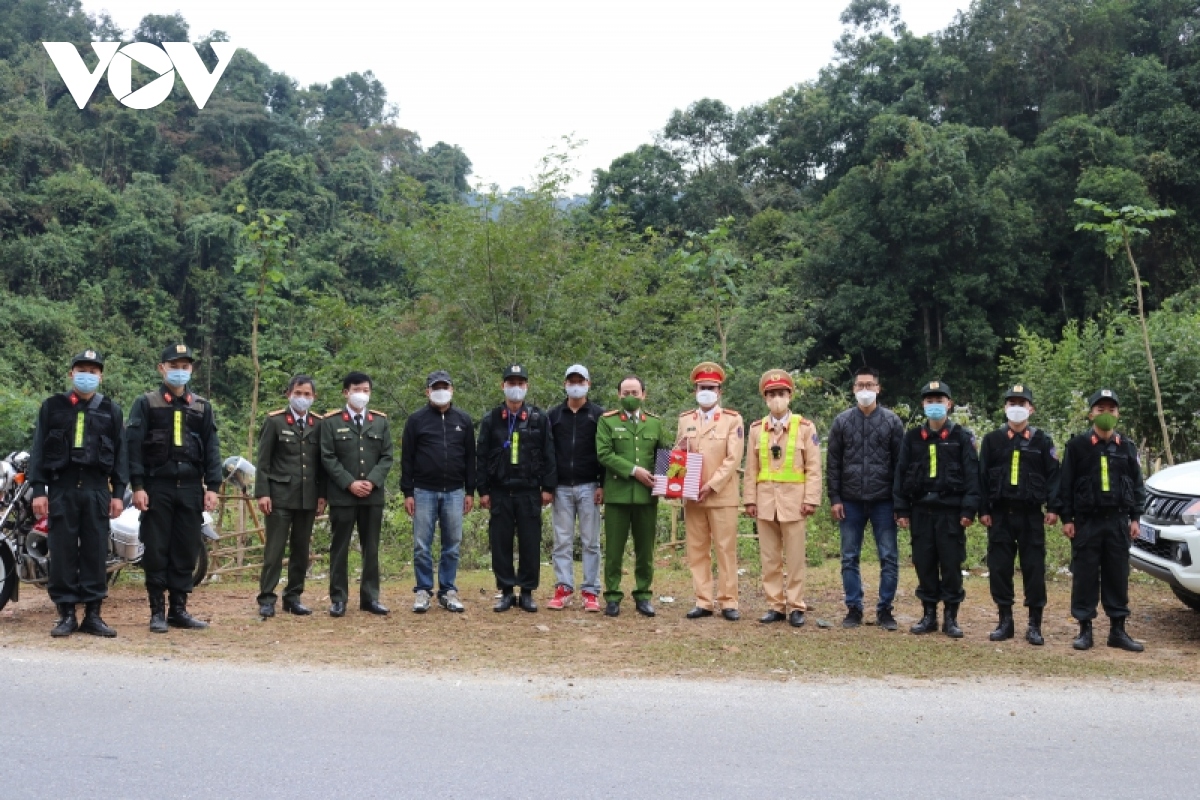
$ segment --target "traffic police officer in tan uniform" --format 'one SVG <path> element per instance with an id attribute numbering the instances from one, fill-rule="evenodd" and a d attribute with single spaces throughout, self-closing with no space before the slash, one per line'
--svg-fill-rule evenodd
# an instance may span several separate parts
<path id="1" fill-rule="evenodd" d="M 764 588 L 770 607 L 759 621 L 766 624 L 786 620 L 795 628 L 804 624 L 807 607 L 803 598 L 806 562 L 806 522 L 821 503 L 822 477 L 819 437 L 812 422 L 790 411 L 789 406 L 795 385 L 791 375 L 783 370 L 770 370 L 761 377 L 758 388 L 768 404 L 769 415 L 751 424 L 748 434 L 743 495 L 746 514 L 756 519 Z M 784 578 L 784 560 L 787 564 L 786 588 Z"/>
<path id="2" fill-rule="evenodd" d="M 679 416 L 675 448 L 703 454 L 699 499 L 684 501 L 687 562 L 692 573 L 696 605 L 686 616 L 690 619 L 712 616 L 718 605 L 727 621 L 739 620 L 737 574 L 737 534 L 739 495 L 737 470 L 742 461 L 745 435 L 743 420 L 736 411 L 722 408 L 719 402 L 726 371 L 714 362 L 702 362 L 692 370 L 691 380 L 696 388 L 698 408 Z M 711 552 L 715 547 L 717 564 L 717 592 L 714 600 Z"/>

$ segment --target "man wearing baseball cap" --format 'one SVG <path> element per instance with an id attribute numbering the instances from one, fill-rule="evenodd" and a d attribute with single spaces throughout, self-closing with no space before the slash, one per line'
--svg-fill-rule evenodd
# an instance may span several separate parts
<path id="1" fill-rule="evenodd" d="M 916 635 L 937 631 L 937 604 L 944 603 L 943 634 L 953 638 L 963 638 L 963 633 L 957 622 L 958 609 L 965 598 L 961 569 L 966 557 L 966 530 L 976 515 L 980 500 L 979 467 L 973 434 L 948 418 L 953 404 L 950 386 L 942 380 L 928 382 L 921 390 L 922 407 L 928 422 L 906 433 L 901 446 L 893 487 L 897 524 L 904 529 L 911 528 L 912 558 L 918 579 L 917 596 L 923 603 L 923 617 L 909 631 Z"/>
<path id="2" fill-rule="evenodd" d="M 795 386 L 793 378 L 785 370 L 769 370 L 760 379 L 759 388 L 770 413 L 750 425 L 748 436 L 743 495 L 746 514 L 756 519 L 764 589 L 770 607 L 759 622 L 769 623 L 787 620 L 794 628 L 804 625 L 807 606 L 803 597 L 806 566 L 806 522 L 821 503 L 822 479 L 819 439 L 814 424 L 789 409 Z M 784 562 L 787 569 L 786 587 L 784 580 Z"/>
<path id="3" fill-rule="evenodd" d="M 1064 534 L 1071 540 L 1072 558 L 1072 615 L 1080 624 L 1079 634 L 1072 644 L 1076 650 L 1087 650 L 1093 646 L 1092 623 L 1099 600 L 1111 622 L 1107 646 L 1140 653 L 1145 647 L 1130 637 L 1124 626 L 1130 613 L 1128 604 L 1129 550 L 1130 540 L 1138 536 L 1140 516 L 1145 502 L 1145 492 L 1138 454 L 1133 442 L 1115 430 L 1119 415 L 1119 401 L 1115 390 L 1104 388 L 1095 392 L 1088 400 L 1091 429 L 1070 439 L 1065 447 L 1060 480 L 1060 503 Z"/>
<path id="4" fill-rule="evenodd" d="M 1044 645 L 1041 627 L 1046 598 L 1045 569 L 1045 526 L 1057 523 L 1059 468 L 1057 451 L 1049 434 L 1028 424 L 1034 409 L 1032 392 L 1025 384 L 1014 384 L 1006 391 L 1004 409 L 1007 420 L 1003 427 L 984 436 L 980 454 L 980 475 L 982 490 L 980 520 L 988 530 L 987 561 L 992 598 L 999 611 L 999 626 L 989 635 L 990 641 L 1003 641 L 1016 636 L 1012 609 L 1015 598 L 1013 579 L 1015 560 L 1019 552 L 1028 623 L 1025 639 L 1032 645 Z"/>
<path id="5" fill-rule="evenodd" d="M 583 364 L 574 364 L 567 368 L 564 378 L 565 401 L 549 410 L 548 415 L 555 443 L 558 481 L 554 497 L 552 521 L 554 534 L 552 558 L 556 582 L 555 595 L 546 605 L 551 609 L 561 609 L 569 604 L 575 588 L 573 550 L 575 529 L 578 524 L 582 552 L 583 572 L 582 593 L 584 611 L 599 612 L 600 575 L 600 507 L 603 501 L 602 481 L 604 472 L 597 455 L 596 436 L 598 422 L 605 409 L 588 399 L 591 374 Z"/>
<path id="6" fill-rule="evenodd" d="M 157 368 L 162 380 L 161 386 L 138 397 L 132 407 L 125 435 L 134 505 L 142 512 L 140 534 L 145 547 L 142 563 L 151 612 L 150 631 L 165 634 L 169 627 L 193 629 L 207 628 L 208 624 L 191 616 L 187 609 L 187 599 L 193 588 L 194 572 L 202 545 L 202 511 L 215 511 L 218 501 L 217 492 L 223 480 L 219 442 L 212 406 L 206 399 L 186 389 L 192 375 L 195 355 L 188 345 L 179 342 L 164 349 Z M 169 611 L 164 608 L 164 592 L 169 595 Z"/>
<path id="7" fill-rule="evenodd" d="M 506 400 L 482 418 L 477 447 L 477 480 L 481 506 L 490 511 L 489 534 L 493 570 L 501 596 L 492 610 L 505 613 L 519 602 L 515 590 L 520 590 L 519 603 L 522 611 L 537 612 L 534 593 L 540 583 L 541 509 L 552 502 L 557 482 L 557 471 L 552 433 L 545 413 L 539 408 L 525 402 L 529 383 L 527 370 L 521 365 L 513 363 L 502 372 L 502 388 Z M 514 556 L 514 537 L 517 543 L 518 562 Z"/>
<path id="8" fill-rule="evenodd" d="M 50 517 L 48 593 L 59 614 L 52 637 L 65 637 L 77 630 L 94 635 L 112 638 L 117 633 L 101 619 L 101 606 L 107 595 L 106 564 L 109 547 L 109 519 L 120 516 L 128 477 L 123 442 L 122 409 L 98 391 L 103 372 L 104 358 L 96 351 L 88 348 L 71 359 L 71 390 L 46 398 L 39 410 L 27 475 L 32 489 L 32 509 L 36 518 Z M 85 604 L 86 611 L 82 626 L 76 622 L 76 604 Z"/>
<path id="9" fill-rule="evenodd" d="M 400 484 L 406 513 L 414 520 L 414 613 L 428 612 L 434 588 L 433 559 L 432 551 L 435 525 L 441 530 L 437 580 L 437 602 L 443 609 L 457 613 L 465 611 L 457 590 L 456 581 L 464 515 L 472 510 L 476 485 L 476 447 L 472 418 L 453 403 L 453 385 L 450 374 L 444 370 L 436 370 L 426 377 L 427 404 L 408 417 L 402 435 Z"/>

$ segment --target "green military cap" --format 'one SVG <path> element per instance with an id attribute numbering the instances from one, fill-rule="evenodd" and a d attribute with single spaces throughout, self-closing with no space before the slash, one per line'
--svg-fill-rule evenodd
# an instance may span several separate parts
<path id="1" fill-rule="evenodd" d="M 195 362 L 195 357 L 192 348 L 182 343 L 178 343 L 167 346 L 162 352 L 159 363 L 166 363 L 173 360 L 184 359 Z"/>
<path id="2" fill-rule="evenodd" d="M 1089 397 L 1088 404 L 1089 409 L 1093 407 L 1102 400 L 1108 400 L 1119 407 L 1119 402 L 1117 394 L 1112 389 L 1100 389 L 1094 393 Z"/>
<path id="3" fill-rule="evenodd" d="M 1016 398 L 1020 398 L 1025 400 L 1032 404 L 1034 402 L 1031 390 L 1022 384 L 1013 384 L 1008 390 L 1005 395 L 1005 400 Z"/>
<path id="4" fill-rule="evenodd" d="M 921 391 L 921 399 L 933 395 L 943 395 L 949 399 L 952 399 L 951 389 L 944 381 L 934 380 L 924 385 Z"/>
<path id="5" fill-rule="evenodd" d="M 87 349 L 77 354 L 72 358 L 71 365 L 72 368 L 78 364 L 83 363 L 93 364 L 102 368 L 104 364 L 103 356 L 97 351 L 92 349 Z"/>
<path id="6" fill-rule="evenodd" d="M 528 374 L 526 369 L 522 365 L 514 364 L 507 367 L 503 374 L 503 380 L 507 380 L 511 378 L 520 378 L 528 381 Z"/>

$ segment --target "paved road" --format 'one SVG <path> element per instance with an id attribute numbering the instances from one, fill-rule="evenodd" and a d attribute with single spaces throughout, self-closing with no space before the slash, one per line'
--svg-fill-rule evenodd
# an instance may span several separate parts
<path id="1" fill-rule="evenodd" d="M 0 794 L 5 798 L 143 797 L 398 798 L 581 797 L 585 798 L 832 797 L 1193 797 L 1200 774 L 1200 691 L 1188 685 L 959 682 L 947 686 L 871 681 L 832 683 L 705 682 L 404 676 L 377 672 L 138 660 L 0 647 L 0 683 L 5 693 L 0 714 Z M 1117 766 L 1104 766 L 1103 756 L 1116 754 Z"/>

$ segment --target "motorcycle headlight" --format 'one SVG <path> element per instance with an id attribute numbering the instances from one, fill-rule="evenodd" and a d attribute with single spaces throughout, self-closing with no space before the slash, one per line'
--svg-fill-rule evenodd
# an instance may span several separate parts
<path id="1" fill-rule="evenodd" d="M 1200 497 L 1186 506 L 1181 513 L 1181 519 L 1184 524 L 1190 524 L 1200 528 Z"/>
<path id="2" fill-rule="evenodd" d="M 0 461 L 0 494 L 4 493 L 12 483 L 16 473 L 12 466 L 6 461 Z"/>

